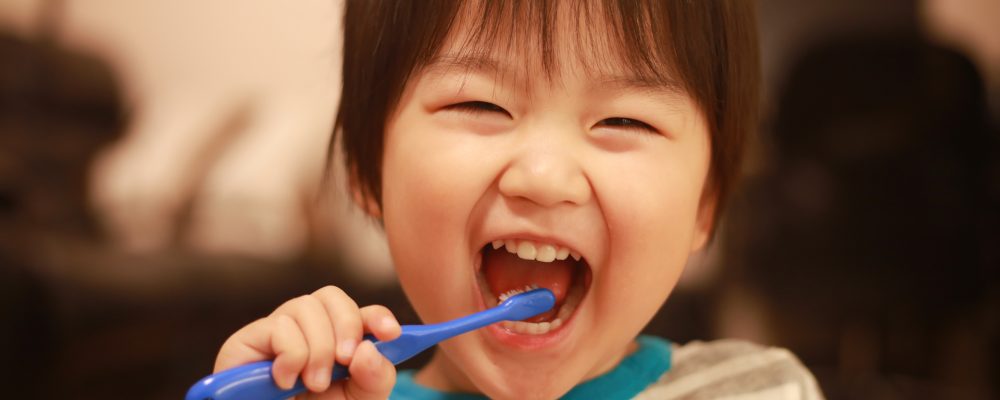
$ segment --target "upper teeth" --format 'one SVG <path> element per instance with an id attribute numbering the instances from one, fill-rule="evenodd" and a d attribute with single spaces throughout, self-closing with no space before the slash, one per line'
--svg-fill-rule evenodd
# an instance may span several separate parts
<path id="1" fill-rule="evenodd" d="M 527 240 L 517 240 L 509 239 L 507 240 L 497 240 L 492 242 L 493 249 L 498 249 L 504 246 L 508 252 L 515 254 L 522 259 L 543 262 L 552 262 L 556 260 L 566 260 L 569 256 L 578 262 L 581 258 L 581 254 L 564 247 L 538 243 Z"/>

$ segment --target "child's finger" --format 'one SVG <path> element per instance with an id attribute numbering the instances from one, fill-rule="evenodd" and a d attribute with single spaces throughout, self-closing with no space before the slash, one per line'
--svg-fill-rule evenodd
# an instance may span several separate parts
<path id="1" fill-rule="evenodd" d="M 351 374 L 351 379 L 333 383 L 330 389 L 322 393 L 307 393 L 295 398 L 299 400 L 352 400 L 387 399 L 395 382 L 395 368 L 377 350 L 371 342 L 365 341 L 358 347 L 349 370 Z"/>
<path id="2" fill-rule="evenodd" d="M 373 305 L 360 308 L 361 319 L 367 330 L 375 335 L 380 340 L 391 340 L 396 338 L 400 335 L 401 329 L 393 314 L 386 307 L 379 305 Z M 349 393 L 346 391 L 348 383 L 343 382 L 331 384 L 331 389 L 322 393 L 311 393 L 301 398 L 313 400 L 353 399 L 357 394 L 353 392 Z M 374 360 L 379 362 L 379 368 L 387 367 L 389 371 L 380 374 L 390 376 L 389 391 L 395 380 L 395 368 L 375 349 L 377 356 Z M 350 365 L 366 362 L 359 353 L 363 351 L 359 346 Z M 370 342 L 365 341 L 364 348 L 373 347 Z M 378 392 L 385 390 L 377 387 L 371 391 Z M 357 368 L 363 367 L 348 367 L 353 372 Z M 374 395 L 375 398 L 385 398 L 380 395 Z M 352 380 L 357 378 L 352 376 Z"/>
<path id="3" fill-rule="evenodd" d="M 286 315 L 278 315 L 273 317 L 274 324 L 271 336 L 271 347 L 277 355 L 272 365 L 272 377 L 279 387 L 286 389 L 293 387 L 298 376 L 307 363 L 309 356 L 307 342 L 298 324 L 290 317 Z"/>
<path id="4" fill-rule="evenodd" d="M 329 386 L 332 366 L 334 362 L 334 334 L 330 319 L 324 306 L 316 296 L 302 296 L 279 308 L 276 312 L 293 317 L 300 329 L 306 341 L 308 350 L 308 359 L 306 367 L 302 374 L 303 380 L 309 390 L 317 392 L 325 391 Z"/>
<path id="5" fill-rule="evenodd" d="M 313 295 L 319 299 L 325 308 L 333 327 L 333 334 L 335 338 L 336 352 L 336 361 L 343 365 L 349 365 L 356 348 L 362 337 L 363 329 L 358 306 L 343 290 L 333 286 L 328 286 L 316 291 Z"/>
<path id="6" fill-rule="evenodd" d="M 394 366 L 381 354 L 371 342 L 365 341 L 358 346 L 349 369 L 351 378 L 343 383 L 345 398 L 358 400 L 379 399 L 387 399 L 395 383 L 396 373 Z"/>
<path id="7" fill-rule="evenodd" d="M 360 309 L 361 319 L 365 327 L 380 341 L 386 341 L 395 339 L 401 334 L 401 327 L 397 320 L 389 309 L 380 305 L 370 305 Z"/>
<path id="8" fill-rule="evenodd" d="M 275 355 L 271 345 L 271 337 L 274 321 L 270 318 L 261 318 L 242 328 L 228 338 L 221 348 L 217 357 L 213 372 L 217 372 L 252 362 L 270 359 Z"/>

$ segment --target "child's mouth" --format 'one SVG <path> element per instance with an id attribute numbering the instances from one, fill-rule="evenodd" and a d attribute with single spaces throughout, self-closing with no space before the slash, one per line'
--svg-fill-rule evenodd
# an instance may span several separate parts
<path id="1" fill-rule="evenodd" d="M 556 304 L 552 310 L 524 321 L 507 321 L 502 323 L 503 328 L 512 333 L 530 335 L 543 335 L 557 330 L 568 322 L 583 298 L 590 283 L 591 272 L 587 262 L 577 252 L 564 247 L 527 240 L 498 240 L 484 246 L 481 252 L 481 266 L 478 271 L 479 287 L 487 307 L 493 307 L 508 297 L 531 288 L 543 287 L 552 291 L 556 297 Z"/>

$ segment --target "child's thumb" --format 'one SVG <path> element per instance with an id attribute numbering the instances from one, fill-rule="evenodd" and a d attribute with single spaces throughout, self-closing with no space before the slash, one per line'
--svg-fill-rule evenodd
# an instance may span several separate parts
<path id="1" fill-rule="evenodd" d="M 358 346 L 352 359 L 349 369 L 351 377 L 346 383 L 344 390 L 345 398 L 353 400 L 384 399 L 388 398 L 395 383 L 396 375 L 395 367 L 382 355 L 370 341 L 363 341 Z"/>

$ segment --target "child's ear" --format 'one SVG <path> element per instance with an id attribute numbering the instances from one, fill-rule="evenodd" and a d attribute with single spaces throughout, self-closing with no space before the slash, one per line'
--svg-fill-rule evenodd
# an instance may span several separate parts
<path id="1" fill-rule="evenodd" d="M 715 225 L 717 202 L 716 190 L 712 188 L 706 188 L 701 198 L 696 218 L 691 250 L 693 252 L 700 250 L 706 245 L 712 236 Z"/>

